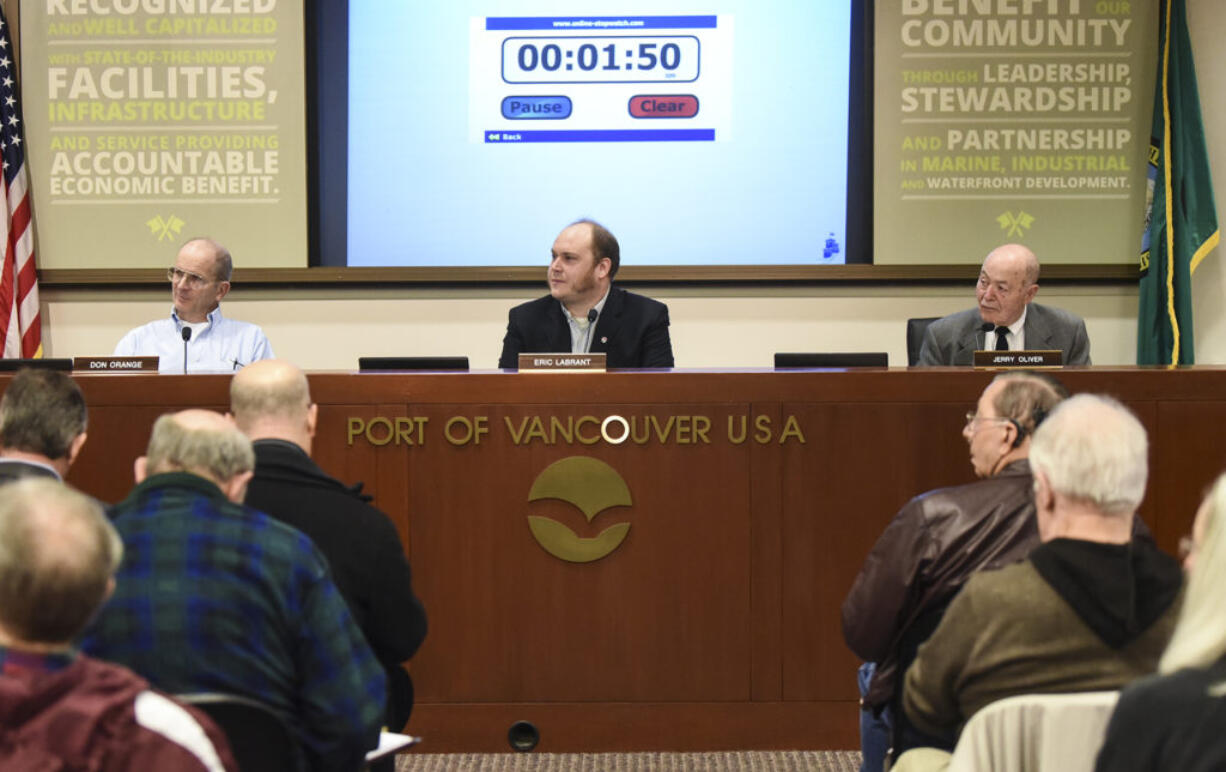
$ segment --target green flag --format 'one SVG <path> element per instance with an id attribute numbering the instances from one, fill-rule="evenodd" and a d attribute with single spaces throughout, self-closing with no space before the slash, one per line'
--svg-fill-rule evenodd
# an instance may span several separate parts
<path id="1" fill-rule="evenodd" d="M 1185 0 L 1164 0 L 1160 3 L 1159 55 L 1148 170 L 1147 225 L 1141 249 L 1138 324 L 1137 364 L 1194 364 L 1191 276 L 1202 259 L 1219 243 L 1219 233 L 1198 97 L 1196 78 L 1187 25 Z"/>

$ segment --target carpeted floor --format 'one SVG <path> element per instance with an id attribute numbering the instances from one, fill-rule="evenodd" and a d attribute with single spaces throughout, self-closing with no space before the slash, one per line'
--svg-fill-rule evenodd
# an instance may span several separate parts
<path id="1" fill-rule="evenodd" d="M 550 754 L 546 753 L 507 754 L 427 754 L 412 752 L 397 756 L 396 772 L 441 772 L 453 770 L 508 772 L 643 772 L 660 770 L 670 772 L 859 772 L 860 754 L 855 751 L 743 751 L 739 752 Z"/>

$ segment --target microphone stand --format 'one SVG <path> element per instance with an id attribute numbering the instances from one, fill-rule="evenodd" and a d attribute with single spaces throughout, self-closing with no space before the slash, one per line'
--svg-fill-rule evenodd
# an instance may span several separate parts
<path id="1" fill-rule="evenodd" d="M 589 310 L 587 317 L 588 325 L 586 330 L 584 350 L 583 353 L 590 353 L 591 339 L 598 316 L 598 311 L 594 308 Z"/>
<path id="2" fill-rule="evenodd" d="M 188 360 L 188 343 L 192 336 L 192 328 L 185 326 L 181 329 L 181 335 L 183 342 L 183 373 L 188 374 L 187 364 Z"/>

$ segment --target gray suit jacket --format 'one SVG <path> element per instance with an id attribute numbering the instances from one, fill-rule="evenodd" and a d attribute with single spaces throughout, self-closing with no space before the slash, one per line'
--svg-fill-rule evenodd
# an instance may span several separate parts
<path id="1" fill-rule="evenodd" d="M 1025 348 L 1032 350 L 1062 350 L 1065 365 L 1090 365 L 1090 346 L 1084 322 L 1080 317 L 1066 311 L 1031 302 L 1028 307 L 1024 329 Z M 941 318 L 927 327 L 917 366 L 969 366 L 973 364 L 973 352 L 984 348 L 983 322 L 977 309 L 970 309 Z"/>
<path id="2" fill-rule="evenodd" d="M 0 485 L 31 477 L 40 477 L 59 480 L 58 474 L 49 467 L 14 459 L 0 459 Z"/>

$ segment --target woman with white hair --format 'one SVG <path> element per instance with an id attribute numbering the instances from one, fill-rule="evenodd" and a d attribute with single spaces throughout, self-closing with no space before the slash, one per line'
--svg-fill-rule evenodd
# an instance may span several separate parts
<path id="1" fill-rule="evenodd" d="M 1096 765 L 1097 772 L 1116 772 L 1134 770 L 1177 770 L 1191 772 L 1226 769 L 1226 554 L 1226 473 L 1218 478 L 1196 515 L 1190 547 L 1184 562 L 1189 575 L 1183 605 L 1172 638 L 1159 663 L 1158 675 L 1138 681 L 1123 691 L 1112 717 Z"/>

